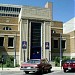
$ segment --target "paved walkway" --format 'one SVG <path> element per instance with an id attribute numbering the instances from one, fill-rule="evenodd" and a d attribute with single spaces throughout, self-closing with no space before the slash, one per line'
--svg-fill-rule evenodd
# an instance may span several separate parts
<path id="1" fill-rule="evenodd" d="M 2 69 L 1 67 L 0 70 L 1 71 L 22 71 L 20 69 L 20 67 L 17 67 L 15 68 L 3 68 L 3 70 Z M 52 67 L 52 70 L 62 70 L 61 67 Z"/>
<path id="2" fill-rule="evenodd" d="M 59 67 L 52 67 L 52 70 L 63 70 L 63 68 Z"/>
<path id="3" fill-rule="evenodd" d="M 0 71 L 20 71 L 20 68 L 18 67 L 14 68 L 2 68 L 4 69 L 0 68 Z"/>

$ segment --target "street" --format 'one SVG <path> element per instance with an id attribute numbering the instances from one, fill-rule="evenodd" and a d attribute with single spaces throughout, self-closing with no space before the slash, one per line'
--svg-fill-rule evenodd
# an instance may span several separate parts
<path id="1" fill-rule="evenodd" d="M 39 75 L 34 73 L 26 74 L 22 71 L 0 71 L 0 75 Z M 60 70 L 56 70 L 54 71 L 53 71 L 50 73 L 38 74 L 41 75 L 75 75 L 75 72 L 70 72 L 64 73 L 64 72 Z"/>

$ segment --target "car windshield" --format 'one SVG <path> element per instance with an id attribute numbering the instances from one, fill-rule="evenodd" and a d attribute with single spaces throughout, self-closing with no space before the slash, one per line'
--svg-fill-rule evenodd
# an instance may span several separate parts
<path id="1" fill-rule="evenodd" d="M 33 64 L 40 63 L 40 60 L 28 60 L 27 63 L 32 63 Z"/>
<path id="2" fill-rule="evenodd" d="M 67 61 L 65 62 L 67 63 L 75 63 L 75 60 L 69 60 Z"/>

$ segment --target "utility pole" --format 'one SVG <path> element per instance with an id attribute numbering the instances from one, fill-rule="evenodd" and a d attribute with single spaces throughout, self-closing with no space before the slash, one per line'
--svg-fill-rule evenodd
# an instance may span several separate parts
<path id="1" fill-rule="evenodd" d="M 16 67 L 16 42 L 17 34 L 15 34 L 14 39 L 14 67 Z"/>
<path id="2" fill-rule="evenodd" d="M 62 69 L 62 36 L 60 32 L 60 66 Z"/>

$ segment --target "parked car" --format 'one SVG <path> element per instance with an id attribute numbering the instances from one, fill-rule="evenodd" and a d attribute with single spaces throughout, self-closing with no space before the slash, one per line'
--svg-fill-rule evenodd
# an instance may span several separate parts
<path id="1" fill-rule="evenodd" d="M 67 60 L 63 65 L 63 71 L 66 72 L 70 70 L 74 70 L 75 72 L 75 60 Z"/>
<path id="2" fill-rule="evenodd" d="M 28 61 L 21 64 L 21 66 L 20 70 L 22 70 L 27 74 L 30 72 L 38 72 L 43 73 L 45 71 L 50 72 L 52 67 L 52 65 L 45 59 L 32 59 L 28 60 Z"/>

